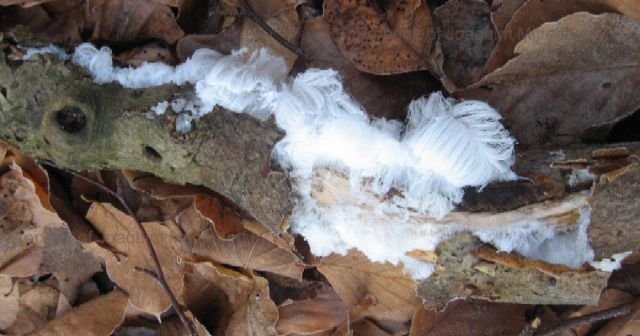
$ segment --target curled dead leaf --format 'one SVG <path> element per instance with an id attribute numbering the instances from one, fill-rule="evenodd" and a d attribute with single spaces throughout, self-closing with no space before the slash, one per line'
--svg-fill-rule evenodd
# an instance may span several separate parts
<path id="1" fill-rule="evenodd" d="M 187 263 L 185 278 L 185 290 L 183 294 L 183 299 L 187 306 L 195 312 L 197 316 L 202 316 L 202 322 L 211 329 L 213 335 L 246 336 L 264 336 L 277 334 L 274 327 L 278 317 L 278 309 L 269 297 L 268 282 L 262 277 L 249 277 L 224 267 L 205 262 L 199 263 Z M 215 314 L 211 314 L 213 305 Z"/>
<path id="2" fill-rule="evenodd" d="M 312 334 L 333 329 L 342 323 L 348 317 L 349 309 L 331 287 L 323 287 L 318 291 L 317 296 L 311 299 L 287 302 L 279 307 L 279 318 L 275 329 L 282 335 L 305 335 Z"/>

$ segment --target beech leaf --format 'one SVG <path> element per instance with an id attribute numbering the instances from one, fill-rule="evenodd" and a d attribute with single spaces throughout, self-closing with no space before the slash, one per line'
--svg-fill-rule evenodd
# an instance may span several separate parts
<path id="1" fill-rule="evenodd" d="M 279 318 L 275 329 L 281 334 L 287 335 L 291 334 L 300 335 L 307 335 L 333 329 L 346 320 L 349 314 L 349 310 L 347 306 L 334 291 L 329 287 L 322 287 L 314 298 L 290 302 L 285 303 L 279 307 Z"/>
<path id="2" fill-rule="evenodd" d="M 362 253 L 352 249 L 346 256 L 334 254 L 322 259 L 317 267 L 320 272 L 324 275 L 343 301 L 352 306 L 357 305 L 367 294 L 372 295 L 378 303 L 369 308 L 363 315 L 380 319 L 402 321 L 409 320 L 420 303 L 417 297 L 415 284 L 409 276 L 404 273 L 401 265 L 395 266 L 389 263 L 378 263 L 369 261 Z"/>
<path id="3" fill-rule="evenodd" d="M 563 144 L 577 142 L 587 128 L 614 120 L 631 113 L 640 107 L 640 96 L 635 94 L 640 68 L 637 55 L 640 50 L 640 21 L 616 14 L 606 14 L 596 15 L 582 12 L 567 16 L 555 23 L 548 23 L 530 33 L 516 48 L 517 56 L 503 67 L 488 75 L 472 86 L 458 93 L 461 98 L 485 100 L 500 112 L 515 138 L 523 145 L 545 143 Z"/>
<path id="4" fill-rule="evenodd" d="M 202 233 L 198 239 L 194 248 L 193 253 L 198 256 L 207 258 L 225 264 L 250 269 L 270 272 L 293 278 L 300 279 L 305 265 L 289 249 L 285 249 L 263 238 L 247 232 L 240 233 L 229 239 L 222 239 L 210 228 Z"/>
<path id="5" fill-rule="evenodd" d="M 609 12 L 624 14 L 636 19 L 640 19 L 640 2 L 632 0 L 528 0 L 514 12 L 511 19 L 500 34 L 500 38 L 485 67 L 485 74 L 497 69 L 518 54 L 515 50 L 516 45 L 532 31 L 542 25 L 543 23 L 555 21 L 573 13 L 584 11 L 594 14 L 599 14 Z"/>
<path id="6" fill-rule="evenodd" d="M 467 0 L 451 0 L 444 5 L 436 9 L 435 13 L 438 36 L 444 58 L 443 69 L 445 73 L 457 86 L 464 87 L 473 83 L 481 76 L 484 66 L 496 43 L 494 31 L 489 19 L 490 13 L 489 5 L 483 1 Z"/>
<path id="7" fill-rule="evenodd" d="M 29 335 L 45 336 L 62 335 L 80 335 L 95 336 L 110 335 L 120 324 L 124 319 L 124 314 L 128 304 L 128 296 L 121 291 L 117 289 L 108 293 L 86 303 L 81 305 L 76 309 L 66 314 L 61 317 L 51 321 Z"/>
<path id="8" fill-rule="evenodd" d="M 104 241 L 112 250 L 100 246 L 96 243 L 85 244 L 86 248 L 103 258 L 106 264 L 107 272 L 112 280 L 128 292 L 132 305 L 145 312 L 158 316 L 171 307 L 169 299 L 154 274 L 156 270 L 143 236 L 133 219 L 108 203 L 93 203 L 87 214 L 87 218 L 102 235 Z M 178 244 L 177 240 L 171 236 L 168 228 L 159 223 L 150 222 L 143 225 L 153 245 L 162 266 L 165 278 L 174 293 L 179 293 L 182 289 L 182 277 L 181 268 L 175 248 Z"/>
<path id="9" fill-rule="evenodd" d="M 397 0 L 390 1 L 386 15 L 382 15 L 366 1 L 328 0 L 324 2 L 324 17 L 331 27 L 332 38 L 344 56 L 348 59 L 361 71 L 374 74 L 392 74 L 429 69 L 428 59 L 431 48 L 432 34 L 433 27 L 429 10 L 421 0 L 411 0 L 407 1 Z"/>

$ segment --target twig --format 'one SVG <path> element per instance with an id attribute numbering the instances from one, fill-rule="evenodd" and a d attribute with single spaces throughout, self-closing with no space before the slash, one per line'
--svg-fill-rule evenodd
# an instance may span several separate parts
<path id="1" fill-rule="evenodd" d="M 169 299 L 173 308 L 190 335 L 197 335 L 196 331 L 186 317 L 175 296 L 168 284 L 164 275 L 158 256 L 146 231 L 126 202 L 119 194 L 103 184 L 93 180 L 71 170 L 64 170 L 57 166 L 51 162 L 43 161 L 42 164 L 52 167 L 56 169 L 65 171 L 74 176 L 84 181 L 93 185 L 117 199 L 119 203 L 123 206 L 127 213 L 134 221 L 141 233 L 151 256 L 155 267 L 156 277 Z"/>
<path id="2" fill-rule="evenodd" d="M 605 310 L 596 312 L 579 317 L 566 320 L 547 330 L 535 334 L 535 336 L 550 336 L 555 335 L 561 332 L 581 325 L 595 322 L 629 314 L 631 310 L 631 306 L 628 304 L 619 306 Z"/>
<path id="3" fill-rule="evenodd" d="M 292 52 L 304 59 L 306 56 L 303 50 L 299 46 L 295 45 L 286 39 L 276 31 L 267 24 L 255 11 L 251 5 L 248 0 L 242 0 L 243 5 L 240 14 L 246 16 L 259 26 L 263 30 L 279 43 Z"/>

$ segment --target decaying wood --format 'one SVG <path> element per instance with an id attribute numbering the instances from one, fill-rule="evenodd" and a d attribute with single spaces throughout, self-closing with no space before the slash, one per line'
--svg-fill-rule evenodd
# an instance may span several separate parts
<path id="1" fill-rule="evenodd" d="M 261 122 L 249 116 L 222 110 L 211 113 L 195 122 L 193 131 L 183 136 L 175 132 L 175 116 L 171 113 L 151 119 L 144 115 L 158 102 L 190 94 L 192 87 L 165 86 L 139 90 L 125 89 L 117 85 L 97 85 L 74 65 L 45 56 L 29 62 L 9 62 L 0 56 L 0 138 L 11 142 L 27 154 L 55 162 L 58 166 L 74 170 L 129 169 L 149 172 L 173 182 L 203 185 L 228 198 L 274 232 L 280 233 L 290 210 L 291 188 L 284 173 L 270 170 L 270 151 L 282 135 L 271 121 Z M 634 247 L 640 240 L 637 210 L 621 215 L 636 206 L 633 195 L 638 193 L 637 167 L 631 167 L 640 153 L 640 143 L 617 144 L 614 151 L 598 145 L 567 146 L 560 151 L 545 149 L 531 149 L 519 154 L 514 170 L 525 179 L 515 182 L 492 184 L 481 190 L 469 189 L 460 208 L 439 221 L 407 210 L 407 217 L 387 219 L 390 225 L 399 220 L 444 225 L 456 224 L 472 229 L 507 227 L 511 224 L 529 220 L 542 220 L 562 232 L 576 228 L 580 209 L 594 204 L 594 223 L 589 235 L 599 257 Z M 532 267 L 517 267 L 512 263 L 484 259 L 475 252 L 483 244 L 466 233 L 441 244 L 435 254 L 438 266 L 434 275 L 418 285 L 420 297 L 442 305 L 454 298 L 473 297 L 505 302 L 572 304 L 595 303 L 609 273 L 590 270 L 568 270 L 554 274 L 541 264 Z M 346 178 L 339 173 L 323 170 L 314 179 L 312 194 L 320 207 L 339 203 L 372 208 L 386 199 L 372 192 L 354 196 Z M 632 235 L 610 235 L 607 227 L 613 219 Z M 433 257 L 432 251 L 412 251 L 412 255 Z M 604 178 L 607 183 L 598 182 L 595 195 L 591 195 L 591 184 Z M 627 184 L 633 184 L 635 189 L 623 190 Z"/>
<path id="2" fill-rule="evenodd" d="M 118 169 L 124 168 L 149 172 L 177 183 L 191 183 L 208 187 L 233 201 L 255 218 L 275 232 L 280 232 L 282 223 L 290 208 L 288 182 L 283 173 L 269 171 L 271 148 L 282 135 L 272 122 L 261 122 L 249 116 L 221 110 L 207 115 L 194 123 L 194 130 L 185 136 L 174 133 L 174 116 L 168 115 L 149 120 L 145 115 L 155 104 L 192 91 L 192 87 L 165 86 L 141 90 L 126 89 L 114 84 L 97 85 L 74 65 L 45 56 L 33 61 L 8 64 L 3 55 L 0 63 L 0 137 L 19 147 L 24 153 L 43 159 L 54 161 L 58 166 L 75 170 Z"/>
<path id="3" fill-rule="evenodd" d="M 437 249 L 438 260 L 435 273 L 427 279 L 419 283 L 417 289 L 418 294 L 430 308 L 443 309 L 449 301 L 456 299 L 475 298 L 498 302 L 504 302 L 550 304 L 597 304 L 602 289 L 606 286 L 609 273 L 600 271 L 568 270 L 557 272 L 547 269 L 547 264 L 538 262 L 532 266 L 526 265 L 517 267 L 507 259 L 499 262 L 486 260 L 475 252 L 485 245 L 478 239 L 469 234 L 459 235 L 440 244 Z"/>

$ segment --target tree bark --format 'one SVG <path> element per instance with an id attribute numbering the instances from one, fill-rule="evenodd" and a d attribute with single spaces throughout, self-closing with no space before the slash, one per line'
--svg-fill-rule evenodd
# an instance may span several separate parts
<path id="1" fill-rule="evenodd" d="M 3 54 L 0 61 L 0 137 L 17 146 L 25 153 L 41 159 L 53 161 L 61 167 L 80 171 L 102 169 L 128 169 L 149 172 L 176 183 L 190 183 L 205 186 L 228 198 L 274 232 L 279 233 L 284 219 L 290 211 L 289 184 L 283 173 L 270 170 L 270 154 L 273 146 L 282 135 L 271 121 L 263 122 L 246 115 L 222 110 L 211 113 L 194 122 L 193 130 L 184 136 L 175 132 L 175 115 L 168 113 L 152 120 L 144 115 L 158 102 L 170 100 L 177 96 L 188 96 L 193 87 L 164 86 L 148 89 L 126 89 L 114 84 L 100 85 L 93 83 L 82 70 L 71 64 L 56 60 L 48 56 L 38 57 L 36 61 L 7 63 Z"/>

